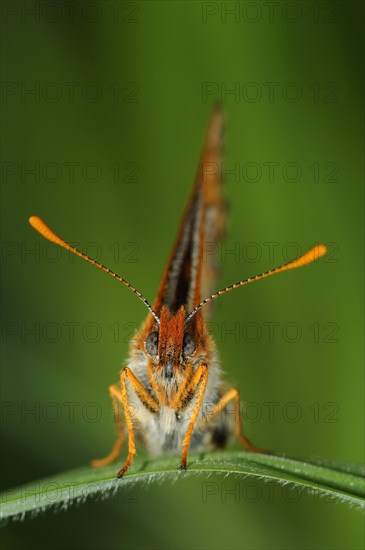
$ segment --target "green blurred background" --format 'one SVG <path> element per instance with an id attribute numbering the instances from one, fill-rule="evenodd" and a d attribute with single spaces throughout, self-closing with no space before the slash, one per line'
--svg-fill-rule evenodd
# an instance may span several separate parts
<path id="1" fill-rule="evenodd" d="M 134 284 L 152 301 L 195 173 L 205 129 L 214 102 L 221 100 L 227 119 L 225 195 L 230 206 L 226 240 L 216 256 L 222 270 L 218 287 L 276 266 L 318 242 L 330 243 L 330 254 L 312 266 L 241 290 L 218 301 L 211 321 L 227 380 L 238 386 L 247 405 L 243 412 L 247 433 L 256 444 L 293 457 L 321 457 L 350 462 L 363 462 L 363 274 L 361 265 L 363 213 L 363 117 L 362 2 L 102 2 L 26 2 L 3 2 L 3 75 L 2 274 L 3 321 L 2 390 L 3 408 L 2 481 L 8 487 L 77 467 L 105 454 L 115 439 L 107 388 L 115 380 L 128 351 L 128 338 L 147 314 L 134 295 L 95 269 L 48 244 L 28 226 L 28 215 L 38 214 L 66 239 L 74 242 Z M 2 533 L 4 548 L 253 549 L 357 549 L 363 547 L 363 519 L 360 512 L 304 494 L 296 498 L 276 487 L 272 496 L 266 485 L 255 482 L 251 498 L 245 490 L 246 481 L 210 477 L 217 493 L 203 502 L 203 477 L 137 489 L 126 497 L 88 504 L 8 526 Z M 239 497 L 224 493 L 238 485 Z M 235 166 L 239 174 L 228 173 Z"/>

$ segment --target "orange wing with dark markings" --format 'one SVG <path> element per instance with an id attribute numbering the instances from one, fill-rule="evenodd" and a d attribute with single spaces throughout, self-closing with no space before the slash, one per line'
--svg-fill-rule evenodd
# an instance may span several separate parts
<path id="1" fill-rule="evenodd" d="M 203 261 L 205 243 L 216 245 L 220 240 L 224 232 L 226 209 L 221 190 L 221 165 L 223 134 L 223 113 L 220 107 L 216 107 L 211 117 L 209 124 L 205 142 L 193 188 L 187 203 L 173 248 L 165 268 L 161 283 L 153 309 L 159 316 L 163 305 L 172 313 L 177 312 L 183 305 L 188 314 L 211 290 L 211 284 L 214 280 L 215 272 L 212 255 L 208 261 Z"/>

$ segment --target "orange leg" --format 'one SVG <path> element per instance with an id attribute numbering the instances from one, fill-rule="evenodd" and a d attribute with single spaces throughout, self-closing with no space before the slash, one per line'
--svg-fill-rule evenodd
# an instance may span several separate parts
<path id="1" fill-rule="evenodd" d="M 102 459 L 96 459 L 90 462 L 92 467 L 102 467 L 106 466 L 110 464 L 120 456 L 122 446 L 125 440 L 125 436 L 124 425 L 120 416 L 119 403 L 121 403 L 121 391 L 114 385 L 109 386 L 109 392 L 113 407 L 114 415 L 114 419 L 116 427 L 117 433 L 117 439 L 111 451 L 107 456 Z"/>
<path id="2" fill-rule="evenodd" d="M 222 412 L 229 402 L 233 400 L 235 401 L 235 416 L 234 431 L 235 435 L 238 440 L 244 447 L 246 449 L 251 452 L 268 453 L 269 451 L 259 448 L 252 444 L 248 438 L 244 435 L 243 431 L 241 418 L 240 411 L 240 396 L 238 390 L 235 388 L 231 388 L 227 393 L 223 395 L 219 401 L 214 407 L 212 411 L 208 414 L 202 422 L 202 425 L 209 423 L 215 417 L 221 412 Z"/>
<path id="3" fill-rule="evenodd" d="M 181 382 L 178 390 L 169 404 L 169 408 L 170 407 L 174 409 L 179 409 L 181 405 L 182 396 L 183 396 L 186 390 L 188 384 L 191 380 L 191 377 L 193 366 L 190 362 L 186 368 L 183 380 Z"/>
<path id="4" fill-rule="evenodd" d="M 166 406 L 168 406 L 168 400 L 166 394 L 166 392 L 156 383 L 153 372 L 151 363 L 149 363 L 148 368 L 149 376 L 151 383 L 153 389 L 157 396 L 158 401 L 161 405 Z"/>
<path id="5" fill-rule="evenodd" d="M 186 468 L 188 451 L 193 431 L 201 406 L 208 379 L 208 366 L 204 363 L 200 363 L 184 393 L 182 401 L 191 395 L 194 395 L 199 387 L 197 398 L 187 430 L 183 442 L 181 460 L 180 469 L 185 470 Z"/>
<path id="6" fill-rule="evenodd" d="M 145 388 L 128 367 L 125 367 L 121 373 L 120 380 L 121 386 L 120 399 L 122 403 L 124 411 L 128 435 L 128 455 L 125 464 L 118 472 L 117 477 L 121 478 L 131 465 L 135 454 L 136 454 L 135 441 L 135 434 L 133 422 L 133 414 L 131 411 L 130 401 L 128 396 L 127 383 L 127 379 L 129 380 L 136 394 L 144 406 L 152 412 L 158 412 L 159 408 L 158 404 L 147 391 Z"/>

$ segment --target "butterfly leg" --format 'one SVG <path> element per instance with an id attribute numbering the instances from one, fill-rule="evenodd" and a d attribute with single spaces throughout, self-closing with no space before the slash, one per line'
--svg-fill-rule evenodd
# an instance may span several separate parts
<path id="1" fill-rule="evenodd" d="M 196 391 L 198 391 L 196 402 L 194 407 L 186 433 L 183 441 L 182 450 L 180 469 L 185 470 L 186 468 L 188 451 L 194 427 L 201 407 L 208 378 L 208 366 L 204 363 L 200 363 L 190 382 L 187 386 L 181 399 L 182 403 L 191 396 L 195 395 Z"/>
<path id="2" fill-rule="evenodd" d="M 193 367 L 192 363 L 189 363 L 186 368 L 185 372 L 184 377 L 179 386 L 178 390 L 174 396 L 169 404 L 170 407 L 176 410 L 180 408 L 181 407 L 182 399 L 185 393 L 186 389 L 188 385 L 191 380 L 191 376 L 193 371 Z"/>
<path id="3" fill-rule="evenodd" d="M 129 368 L 125 367 L 121 372 L 120 381 L 121 387 L 120 398 L 124 411 L 128 435 L 128 455 L 124 465 L 118 472 L 117 477 L 121 478 L 132 464 L 136 452 L 135 443 L 135 432 L 133 422 L 133 410 L 131 406 L 132 404 L 128 395 L 127 380 L 129 381 L 138 398 L 145 407 L 152 412 L 156 413 L 159 409 L 159 405 L 152 397 L 141 383 Z"/>
<path id="4" fill-rule="evenodd" d="M 112 402 L 114 415 L 114 419 L 117 433 L 117 439 L 112 449 L 109 454 L 105 457 L 101 459 L 96 459 L 91 461 L 91 467 L 102 467 L 106 466 L 110 464 L 117 459 L 120 455 L 122 446 L 125 440 L 125 435 L 124 424 L 121 418 L 119 406 L 121 402 L 121 393 L 115 384 L 109 387 L 109 394 Z"/>
<path id="5" fill-rule="evenodd" d="M 243 433 L 242 422 L 240 412 L 240 394 L 236 388 L 231 388 L 228 392 L 224 394 L 209 414 L 208 413 L 202 422 L 203 425 L 213 420 L 218 414 L 222 412 L 229 402 L 234 400 L 235 406 L 235 411 L 234 434 L 243 447 L 250 452 L 265 453 L 269 453 L 269 451 L 255 446 L 250 441 Z"/>

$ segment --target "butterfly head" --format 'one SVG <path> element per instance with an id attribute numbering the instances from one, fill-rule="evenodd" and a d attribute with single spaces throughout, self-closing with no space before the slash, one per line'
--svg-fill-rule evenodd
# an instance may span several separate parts
<path id="1" fill-rule="evenodd" d="M 154 326 L 147 336 L 144 343 L 145 350 L 152 360 L 154 367 L 158 370 L 163 373 L 165 378 L 172 379 L 177 372 L 181 372 L 189 360 L 195 354 L 197 346 L 195 341 L 196 337 L 193 331 L 186 324 L 186 310 L 182 305 L 176 313 L 171 313 L 164 305 L 161 310 L 159 318 L 160 322 L 158 327 Z"/>

